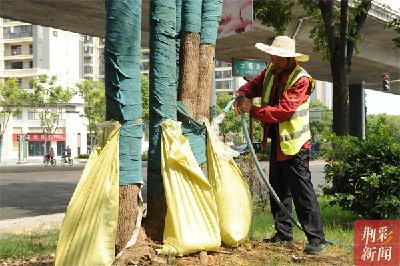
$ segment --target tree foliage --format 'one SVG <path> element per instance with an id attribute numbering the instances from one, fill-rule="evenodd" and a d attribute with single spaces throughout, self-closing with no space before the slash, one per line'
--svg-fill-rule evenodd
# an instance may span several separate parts
<path id="1" fill-rule="evenodd" d="M 225 141 L 227 136 L 232 135 L 233 139 L 232 140 L 236 143 L 243 143 L 244 139 L 242 133 L 241 135 L 242 129 L 242 125 L 240 115 L 238 115 L 232 110 L 227 113 L 227 114 L 224 120 L 220 125 L 219 130 L 221 134 L 223 134 Z M 232 99 L 228 93 L 219 93 L 217 96 L 217 106 L 216 110 L 217 114 L 220 114 L 226 106 Z M 253 132 L 254 140 L 260 140 L 263 133 L 261 123 L 257 121 L 254 121 L 254 127 Z M 246 119 L 247 124 L 249 119 Z"/>
<path id="2" fill-rule="evenodd" d="M 25 105 L 28 99 L 28 95 L 25 91 L 20 88 L 17 78 L 8 78 L 4 83 L 0 81 L 0 106 L 1 110 L 0 115 L 0 135 L 3 135 L 7 127 L 10 117 L 19 115 L 21 112 L 21 107 Z"/>
<path id="3" fill-rule="evenodd" d="M 383 219 L 393 217 L 400 217 L 400 180 L 400 143 L 395 141 L 388 127 L 382 118 L 378 118 L 377 123 L 370 126 L 367 136 L 367 140 L 363 141 L 355 137 L 344 136 L 340 137 L 332 136 L 331 139 L 336 148 L 331 150 L 328 154 L 329 164 L 325 171 L 327 184 L 323 190 L 325 195 L 331 195 L 331 204 L 338 204 L 343 208 L 351 211 L 363 218 L 372 219 Z"/>
<path id="4" fill-rule="evenodd" d="M 91 143 L 95 143 L 93 138 L 96 135 L 92 133 L 96 131 L 97 124 L 105 121 L 105 95 L 104 84 L 98 81 L 84 80 L 76 84 L 78 94 L 83 98 L 84 102 L 84 115 L 88 121 L 88 130 L 91 137 Z M 142 118 L 144 123 L 148 123 L 149 119 L 149 81 L 148 76 L 142 74 L 141 79 L 141 86 L 142 108 Z"/>
<path id="5" fill-rule="evenodd" d="M 254 5 L 255 17 L 261 21 L 262 21 L 264 25 L 274 28 L 276 35 L 283 35 L 284 31 L 285 31 L 288 24 L 291 20 L 292 14 L 291 10 L 294 4 L 294 0 L 269 0 L 265 1 L 258 0 L 260 1 L 254 1 Z"/>
<path id="6" fill-rule="evenodd" d="M 387 22 L 387 24 L 385 26 L 394 30 L 399 34 L 400 34 L 400 18 L 396 18 L 391 21 Z M 397 38 L 393 38 L 392 41 L 394 43 L 394 47 L 398 49 L 400 49 L 400 37 L 395 37 Z"/>
<path id="7" fill-rule="evenodd" d="M 84 80 L 76 84 L 78 91 L 79 95 L 83 98 L 84 102 L 84 115 L 88 121 L 88 131 L 91 133 L 96 131 L 96 125 L 101 122 L 105 121 L 105 95 L 104 84 L 98 81 Z"/>
<path id="8" fill-rule="evenodd" d="M 142 110 L 142 118 L 145 123 L 148 123 L 149 119 L 149 79 L 147 75 L 143 75 L 142 73 L 141 78 L 141 82 Z"/>
<path id="9" fill-rule="evenodd" d="M 317 100 L 318 101 L 311 101 L 310 106 L 310 110 L 319 110 L 321 114 L 321 119 L 318 121 L 310 121 L 310 129 L 313 140 L 318 141 L 319 141 L 327 134 L 333 133 L 332 132 L 332 111 L 327 108 L 323 103 Z"/>
<path id="10" fill-rule="evenodd" d="M 58 126 L 59 121 L 62 111 L 62 107 L 71 100 L 74 94 L 70 88 L 64 88 L 61 86 L 57 85 L 57 77 L 53 76 L 49 77 L 46 73 L 30 79 L 31 88 L 35 89 L 33 93 L 29 94 L 29 105 L 34 108 L 39 114 L 41 125 L 46 140 L 48 134 L 54 134 Z M 46 144 L 45 147 L 46 150 Z"/>
<path id="11" fill-rule="evenodd" d="M 372 134 L 373 129 L 377 126 L 377 125 L 382 124 L 386 126 L 389 133 L 396 143 L 400 143 L 400 116 L 398 115 L 377 114 L 377 115 L 367 115 L 366 132 L 367 136 Z"/>
<path id="12" fill-rule="evenodd" d="M 333 97 L 333 129 L 336 134 L 341 135 L 348 135 L 348 79 L 351 67 L 353 53 L 358 51 L 356 46 L 360 40 L 360 31 L 365 22 L 372 0 L 355 0 L 353 5 L 349 7 L 348 0 L 335 1 L 333 0 L 299 0 L 299 2 L 311 17 L 313 27 L 310 33 L 310 37 L 315 42 L 314 50 L 318 51 L 324 59 L 330 62 L 334 90 Z M 256 16 L 265 25 L 270 25 L 274 26 L 276 32 L 282 32 L 282 27 L 286 28 L 292 18 L 292 14 L 287 7 L 291 6 L 286 2 L 286 6 L 282 4 L 274 5 L 275 0 L 260 0 L 255 6 L 256 12 L 263 12 L 266 14 L 272 12 L 279 14 L 284 14 L 288 18 L 283 22 L 275 16 Z"/>

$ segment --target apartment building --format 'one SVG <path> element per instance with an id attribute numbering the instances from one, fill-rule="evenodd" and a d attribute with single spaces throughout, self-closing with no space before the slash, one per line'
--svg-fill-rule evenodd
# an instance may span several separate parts
<path id="1" fill-rule="evenodd" d="M 83 40 L 83 78 L 89 80 L 95 80 L 100 81 L 104 83 L 104 72 L 105 74 L 104 65 L 104 49 L 105 39 L 101 38 L 85 35 L 82 36 Z"/>
<path id="2" fill-rule="evenodd" d="M 0 18 L 0 80 L 4 81 L 13 77 L 17 78 L 21 88 L 31 92 L 30 79 L 41 74 L 56 75 L 58 79 L 58 85 L 65 87 L 73 87 L 82 78 L 83 68 L 83 51 L 82 47 L 83 40 L 79 34 L 73 33 L 51 28 Z M 0 162 L 12 162 L 23 159 L 29 161 L 41 160 L 44 153 L 44 146 L 53 147 L 59 156 L 64 147 L 70 146 L 73 156 L 86 152 L 86 137 L 87 133 L 85 119 L 81 116 L 83 103 L 81 97 L 75 96 L 68 105 L 63 106 L 59 110 L 61 117 L 54 135 L 48 136 L 47 140 L 44 139 L 43 129 L 40 124 L 40 109 L 23 108 L 21 116 L 11 118 L 3 133 L 2 144 L 0 148 Z M 17 142 L 18 135 L 27 141 Z"/>

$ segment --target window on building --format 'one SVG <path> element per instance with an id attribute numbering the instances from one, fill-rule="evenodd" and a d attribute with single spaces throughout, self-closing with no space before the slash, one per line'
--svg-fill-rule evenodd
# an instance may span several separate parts
<path id="1" fill-rule="evenodd" d="M 103 64 L 99 66 L 99 75 L 105 75 L 105 69 L 104 64 Z"/>
<path id="2" fill-rule="evenodd" d="M 28 37 L 32 37 L 32 25 L 23 25 L 19 26 L 3 27 L 3 38 L 6 39 L 24 38 Z"/>
<path id="3" fill-rule="evenodd" d="M 61 156 L 63 154 L 61 154 L 64 149 L 65 149 L 66 145 L 65 146 L 65 141 L 58 141 L 57 144 L 57 156 Z"/>
<path id="4" fill-rule="evenodd" d="M 23 85 L 22 81 L 22 78 L 17 78 L 18 85 L 21 90 L 22 88 L 22 83 Z"/>
<path id="5" fill-rule="evenodd" d="M 98 51 L 97 49 L 99 56 L 100 57 L 104 56 L 104 48 L 98 48 Z"/>
<path id="6" fill-rule="evenodd" d="M 141 65 L 141 70 L 149 70 L 149 62 L 142 62 Z"/>
<path id="7" fill-rule="evenodd" d="M 232 76 L 231 70 L 227 70 L 223 71 L 223 78 L 231 78 Z"/>
<path id="8" fill-rule="evenodd" d="M 84 59 L 84 64 L 91 64 L 92 62 L 92 58 L 91 57 L 87 57 L 85 58 Z"/>
<path id="9" fill-rule="evenodd" d="M 28 112 L 28 120 L 40 120 L 41 111 L 35 110 L 37 109 L 29 109 Z"/>
<path id="10" fill-rule="evenodd" d="M 232 80 L 225 80 L 221 81 L 216 81 L 216 90 L 231 90 L 232 88 Z"/>
<path id="11" fill-rule="evenodd" d="M 29 46 L 29 53 L 32 54 L 33 54 L 33 46 L 31 43 Z"/>
<path id="12" fill-rule="evenodd" d="M 84 74 L 92 74 L 93 72 L 93 67 L 91 66 L 84 66 Z"/>
<path id="13" fill-rule="evenodd" d="M 21 61 L 17 62 L 11 62 L 11 69 L 23 69 L 23 62 Z"/>
<path id="14" fill-rule="evenodd" d="M 84 43 L 92 43 L 93 38 L 91 36 L 85 35 L 84 38 Z"/>
<path id="15" fill-rule="evenodd" d="M 84 77 L 85 80 L 93 81 L 93 77 Z"/>
<path id="16" fill-rule="evenodd" d="M 21 55 L 22 53 L 22 46 L 20 45 L 11 45 L 11 55 Z"/>
<path id="17" fill-rule="evenodd" d="M 90 54 L 88 53 L 92 54 L 93 52 L 93 47 L 85 46 L 84 49 L 84 53 Z"/>
<path id="18" fill-rule="evenodd" d="M 22 120 L 23 118 L 23 113 L 21 109 L 20 111 L 14 114 L 13 117 L 14 120 Z"/>
<path id="19" fill-rule="evenodd" d="M 33 61 L 30 61 L 29 64 L 29 68 L 33 68 Z"/>
<path id="20" fill-rule="evenodd" d="M 223 71 L 215 71 L 215 78 L 218 79 L 222 78 L 223 77 L 222 72 Z"/>
<path id="21" fill-rule="evenodd" d="M 149 50 L 145 49 L 147 50 L 142 50 L 141 56 L 141 60 L 144 61 L 149 60 Z"/>
<path id="22" fill-rule="evenodd" d="M 33 142 L 35 141 L 30 141 L 28 145 L 29 149 L 28 150 L 28 155 L 31 156 L 44 156 L 44 147 L 45 142 L 39 141 Z M 51 142 L 46 142 L 46 147 L 47 152 L 50 148 L 51 144 Z"/>
<path id="23" fill-rule="evenodd" d="M 223 67 L 230 67 L 231 65 L 231 63 L 229 63 L 222 61 L 216 60 L 215 62 L 215 66 L 216 68 Z"/>

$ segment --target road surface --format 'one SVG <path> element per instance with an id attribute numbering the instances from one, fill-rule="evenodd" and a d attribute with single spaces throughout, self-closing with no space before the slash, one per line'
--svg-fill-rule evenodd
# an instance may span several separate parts
<path id="1" fill-rule="evenodd" d="M 78 181 L 84 168 L 84 164 L 76 164 L 71 167 L 58 165 L 55 167 L 36 164 L 37 165 L 26 165 L 4 166 L 0 166 L 0 220 L 20 218 L 59 213 L 64 213 Z M 315 189 L 318 185 L 323 183 L 323 162 L 311 162 L 310 167 L 312 174 L 312 179 Z M 142 173 L 146 184 L 147 162 L 143 162 Z M 268 162 L 262 162 L 262 167 L 268 169 Z M 145 185 L 143 192 L 144 201 L 146 202 L 146 189 Z"/>

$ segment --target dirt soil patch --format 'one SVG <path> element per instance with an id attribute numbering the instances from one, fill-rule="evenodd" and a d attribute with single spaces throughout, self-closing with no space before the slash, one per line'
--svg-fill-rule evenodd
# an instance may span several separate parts
<path id="1" fill-rule="evenodd" d="M 186 256 L 170 257 L 157 255 L 156 250 L 161 246 L 148 239 L 143 240 L 139 240 L 133 247 L 128 249 L 124 253 L 113 265 L 121 266 L 126 265 L 176 265 L 180 266 L 193 265 L 198 265 L 203 266 L 207 265 L 214 266 L 250 265 L 254 266 L 277 265 L 352 265 L 352 251 L 348 248 L 343 248 L 332 245 L 327 245 L 323 254 L 317 255 L 307 255 L 303 253 L 303 243 L 296 243 L 292 246 L 277 244 L 268 244 L 261 241 L 253 241 L 243 244 L 236 248 L 221 247 L 218 251 L 212 252 L 202 252 Z M 16 260 L 0 261 L 1 265 L 54 265 L 54 253 L 50 256 L 41 258 L 35 258 L 24 260 Z"/>

